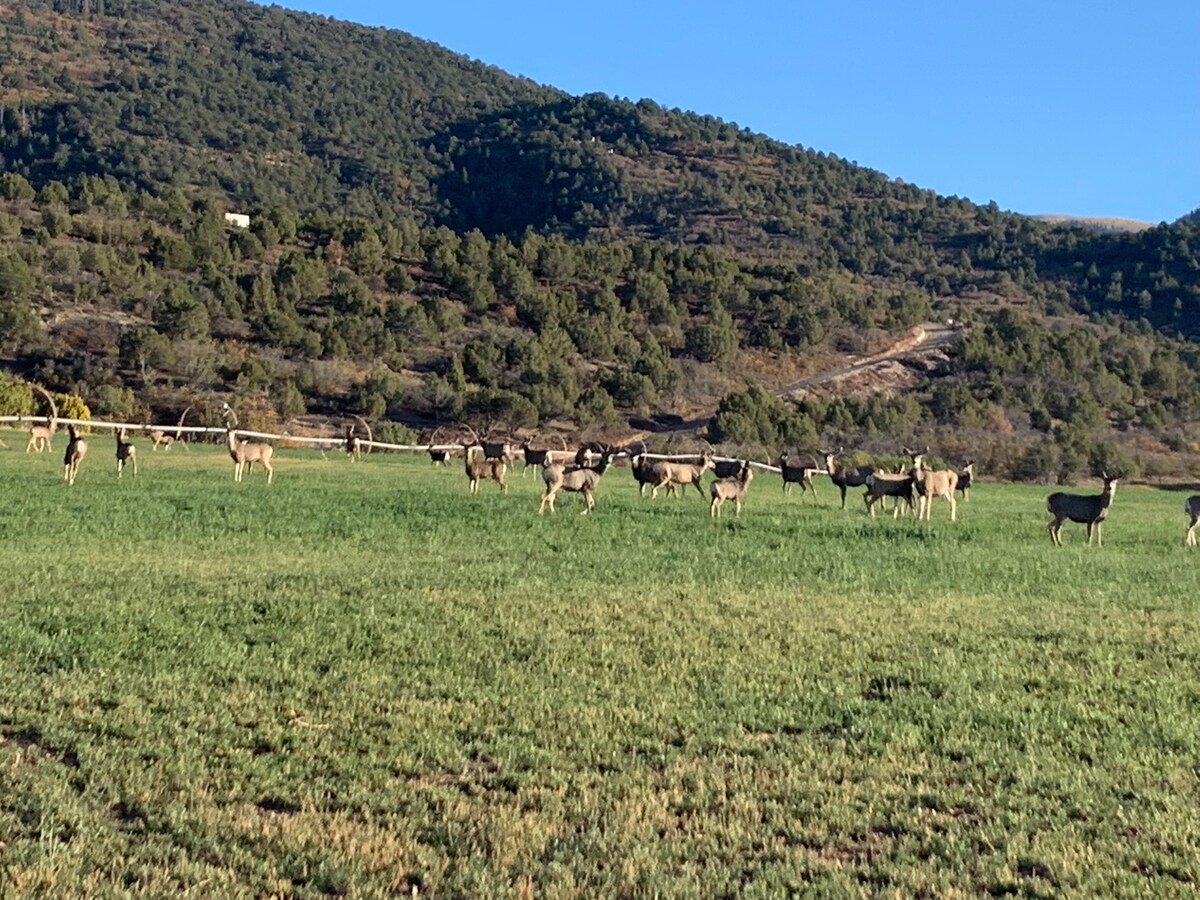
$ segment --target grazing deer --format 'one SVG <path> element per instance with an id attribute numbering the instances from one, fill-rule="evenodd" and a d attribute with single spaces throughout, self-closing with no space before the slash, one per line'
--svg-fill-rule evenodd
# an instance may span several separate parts
<path id="1" fill-rule="evenodd" d="M 823 454 L 825 461 L 825 469 L 834 485 L 838 487 L 841 497 L 841 507 L 844 511 L 846 504 L 846 492 L 849 487 L 865 486 L 868 478 L 875 470 L 868 466 L 851 467 L 836 465 L 836 454 L 826 450 Z M 844 448 L 839 448 L 839 455 Z"/>
<path id="2" fill-rule="evenodd" d="M 929 521 L 931 517 L 932 502 L 935 497 L 944 497 L 950 504 L 952 522 L 956 521 L 956 505 L 955 492 L 959 476 L 953 470 L 930 470 L 925 467 L 924 459 L 930 450 L 927 446 L 924 451 L 911 451 L 904 447 L 904 452 L 909 455 L 912 461 L 912 474 L 918 501 L 918 519 Z"/>
<path id="3" fill-rule="evenodd" d="M 972 485 L 974 476 L 974 468 L 975 464 L 973 460 L 967 460 L 958 476 L 957 487 L 957 491 L 962 493 L 964 502 L 969 501 L 969 490 Z"/>
<path id="4" fill-rule="evenodd" d="M 1200 522 L 1200 495 L 1194 495 L 1185 500 L 1184 509 L 1189 518 L 1189 523 L 1185 535 L 1185 546 L 1196 546 L 1195 530 L 1197 523 Z"/>
<path id="5" fill-rule="evenodd" d="M 728 500 L 733 500 L 735 504 L 735 517 L 739 516 L 742 502 L 748 490 L 749 483 L 753 477 L 753 468 L 749 461 L 744 461 L 741 465 L 738 477 L 734 479 L 721 479 L 713 481 L 710 486 L 711 501 L 710 506 L 710 517 L 719 518 L 721 505 Z"/>
<path id="6" fill-rule="evenodd" d="M 790 456 L 788 452 L 783 451 L 776 462 L 781 471 L 784 493 L 789 495 L 793 484 L 801 484 L 802 497 L 807 490 L 811 490 L 815 500 L 815 486 L 812 480 L 812 476 L 825 470 L 815 465 L 816 461 L 814 458 L 814 467 L 790 464 Z"/>
<path id="7" fill-rule="evenodd" d="M 507 486 L 505 480 L 507 468 L 507 464 L 503 458 L 474 460 L 472 453 L 479 448 L 479 444 L 465 447 L 465 454 L 464 469 L 469 481 L 471 495 L 477 493 L 480 480 L 495 480 L 503 493 L 507 493 Z"/>
<path id="8" fill-rule="evenodd" d="M 1054 517 L 1048 525 L 1048 529 L 1053 542 L 1057 546 L 1062 546 L 1061 529 L 1063 522 L 1068 519 L 1075 522 L 1086 524 L 1088 531 L 1088 546 L 1092 543 L 1093 531 L 1096 538 L 1097 546 L 1102 546 L 1101 525 L 1107 515 L 1113 499 L 1119 476 L 1109 476 L 1105 473 L 1100 473 L 1103 480 L 1103 491 L 1098 495 L 1079 495 L 1056 492 L 1047 497 L 1047 511 Z"/>
<path id="9" fill-rule="evenodd" d="M 555 513 L 555 496 L 560 491 L 579 493 L 584 497 L 585 507 L 581 514 L 585 515 L 593 509 L 595 504 L 593 493 L 603 475 L 609 466 L 613 455 L 611 451 L 605 453 L 595 466 L 566 466 L 562 464 L 549 464 L 542 468 L 542 476 L 545 487 L 538 510 L 540 516 L 548 504 L 551 514 Z"/>
<path id="10" fill-rule="evenodd" d="M 668 492 L 681 498 L 683 489 L 690 485 L 694 485 L 698 493 L 703 497 L 702 474 L 714 466 L 713 456 L 709 451 L 702 455 L 700 464 L 659 461 L 654 464 L 654 480 L 651 484 L 652 498 L 656 498 L 658 489 L 666 487 Z M 677 493 L 676 486 L 681 489 Z"/>
<path id="11" fill-rule="evenodd" d="M 43 394 L 50 406 L 51 414 L 48 422 L 43 425 L 32 425 L 30 429 L 30 436 L 26 449 L 27 454 L 31 449 L 39 453 L 49 450 L 52 451 L 52 437 L 57 432 L 58 414 L 57 407 L 52 395 L 39 385 L 31 384 L 32 388 Z"/>
<path id="12" fill-rule="evenodd" d="M 227 429 L 226 434 L 226 441 L 230 456 L 235 465 L 235 483 L 241 482 L 245 471 L 255 463 L 259 463 L 266 469 L 268 485 L 273 482 L 273 467 L 271 462 L 274 448 L 267 443 L 238 439 L 234 431 Z"/>
<path id="13" fill-rule="evenodd" d="M 893 509 L 893 518 L 898 518 L 901 509 L 899 500 L 905 500 L 908 511 L 914 508 L 914 478 L 912 474 L 890 474 L 881 469 L 872 471 L 866 478 L 865 485 L 867 489 L 864 493 L 864 501 L 870 517 L 875 517 L 875 504 L 887 496 L 897 500 Z"/>
<path id="14" fill-rule="evenodd" d="M 86 455 L 88 448 L 87 442 L 79 436 L 76 427 L 72 424 L 67 427 L 69 438 L 64 457 L 64 478 L 70 486 L 75 483 L 80 463 Z"/>
<path id="15" fill-rule="evenodd" d="M 186 450 L 187 445 L 182 440 L 182 429 L 186 416 L 193 407 L 189 405 L 183 411 L 173 434 L 169 431 L 164 429 L 154 429 L 149 432 L 149 436 L 153 442 L 152 451 L 156 451 L 161 443 L 166 451 L 176 442 L 180 442 Z"/>
<path id="16" fill-rule="evenodd" d="M 133 474 L 136 478 L 138 472 L 137 465 L 136 448 L 127 438 L 126 430 L 123 428 L 115 433 L 117 469 L 118 477 L 122 477 L 124 468 L 127 463 L 132 464 Z"/>

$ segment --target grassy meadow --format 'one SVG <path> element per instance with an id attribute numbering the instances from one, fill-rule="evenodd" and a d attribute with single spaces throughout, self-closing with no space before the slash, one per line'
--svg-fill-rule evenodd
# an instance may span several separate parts
<path id="1" fill-rule="evenodd" d="M 154 453 L 139 440 L 141 476 L 116 480 L 112 437 L 96 435 L 73 489 L 62 483 L 62 435 L 52 455 L 25 455 L 20 433 L 4 432 L 0 476 L 0 896 L 364 896 L 575 897 L 848 895 L 1193 896 L 1200 886 L 1200 558 L 1183 546 L 1183 494 L 1119 486 L 1101 549 L 1087 547 L 1083 526 L 1068 524 L 1059 550 L 1046 534 L 1045 488 L 978 484 L 953 526 L 940 500 L 929 523 L 866 517 L 857 490 L 843 513 L 828 479 L 818 478 L 818 499 L 782 496 L 777 477 L 756 477 L 742 516 L 711 521 L 699 497 L 640 499 L 626 468 L 610 471 L 587 518 L 577 496 L 561 495 L 556 517 L 536 515 L 541 479 L 513 473 L 507 497 L 487 482 L 471 497 L 460 466 L 434 470 L 425 458 L 374 455 L 360 464 L 306 450 L 281 450 L 273 486 L 257 470 L 235 487 L 230 462 L 216 446 Z"/>

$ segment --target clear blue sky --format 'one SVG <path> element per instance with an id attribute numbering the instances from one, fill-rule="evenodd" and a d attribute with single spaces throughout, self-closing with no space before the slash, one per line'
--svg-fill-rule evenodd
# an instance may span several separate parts
<path id="1" fill-rule="evenodd" d="M 1200 206 L 1200 2 L 1196 0 L 1092 0 L 1008 0 L 818 2 L 771 0 L 739 6 L 703 0 L 552 2 L 325 0 L 287 0 L 281 5 L 370 25 L 400 29 L 481 61 L 575 94 L 601 92 L 718 116 L 785 142 L 830 152 L 926 188 L 1019 212 L 1125 217 L 1153 222 L 1170 221 Z"/>

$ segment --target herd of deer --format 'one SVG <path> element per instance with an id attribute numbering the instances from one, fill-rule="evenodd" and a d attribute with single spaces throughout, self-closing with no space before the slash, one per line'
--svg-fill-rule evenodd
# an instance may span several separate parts
<path id="1" fill-rule="evenodd" d="M 754 473 L 750 460 L 716 459 L 711 450 L 699 455 L 696 462 L 650 458 L 643 445 L 637 451 L 592 441 L 571 452 L 560 435 L 562 450 L 534 449 L 529 438 L 522 444 L 482 440 L 468 425 L 472 440 L 452 445 L 463 448 L 470 493 L 477 493 L 480 481 L 493 480 L 506 493 L 508 465 L 523 458 L 525 475 L 530 467 L 540 467 L 544 486 L 538 511 L 555 513 L 555 498 L 560 491 L 582 495 L 585 515 L 595 507 L 594 491 L 616 457 L 629 457 L 632 474 L 643 497 L 648 486 L 654 499 L 661 488 L 679 497 L 691 485 L 704 497 L 703 474 L 711 470 L 715 476 L 709 487 L 709 515 L 719 517 L 722 505 L 732 500 L 738 516 Z M 930 470 L 924 463 L 929 447 L 919 451 L 903 448 L 910 464 L 895 472 L 871 466 L 848 466 L 837 463 L 839 452 L 823 451 L 823 465 L 814 457 L 811 466 L 794 463 L 786 451 L 775 461 L 786 494 L 797 484 L 816 495 L 813 475 L 826 474 L 839 491 L 844 510 L 848 488 L 863 487 L 866 510 L 873 518 L 879 502 L 892 498 L 894 518 L 904 510 L 915 512 L 918 520 L 930 520 L 935 498 L 948 501 L 951 521 L 957 521 L 957 493 L 967 500 L 974 477 L 974 461 L 968 461 L 959 472 L 951 469 Z M 1062 546 L 1061 528 L 1067 519 L 1087 526 L 1088 542 L 1102 546 L 1101 527 L 1112 504 L 1118 478 L 1104 473 L 1101 494 L 1085 495 L 1056 492 L 1047 496 L 1048 530 L 1053 544 Z M 234 480 L 239 483 L 256 462 L 266 470 L 268 485 L 273 481 L 272 444 L 237 437 L 237 418 L 229 404 L 224 405 L 226 445 L 234 465 Z M 67 425 L 68 442 L 64 457 L 64 479 L 72 486 L 89 447 L 74 425 Z M 53 412 L 47 424 L 32 425 L 26 452 L 52 450 L 51 441 L 57 430 L 57 409 L 49 393 L 35 385 L 48 399 Z M 121 477 L 127 464 L 138 473 L 136 450 L 123 427 L 115 432 L 117 475 Z M 1188 519 L 1184 544 L 1196 546 L 1195 528 L 1200 521 L 1200 494 L 1188 497 L 1183 506 Z M 181 437 L 186 408 L 175 430 L 158 428 L 149 432 L 154 448 L 169 448 Z M 344 450 L 353 461 L 360 458 L 364 443 L 349 426 L 344 437 Z M 454 450 L 431 445 L 429 453 L 434 465 L 446 465 Z M 372 440 L 368 424 L 357 416 L 366 430 L 368 449 Z"/>

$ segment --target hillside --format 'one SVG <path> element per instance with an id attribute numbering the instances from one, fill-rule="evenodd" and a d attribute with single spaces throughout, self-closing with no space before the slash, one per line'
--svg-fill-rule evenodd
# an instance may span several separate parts
<path id="1" fill-rule="evenodd" d="M 428 425 L 460 416 L 528 427 L 554 421 L 585 429 L 615 428 L 631 417 L 708 415 L 752 385 L 778 389 L 887 347 L 916 323 L 951 318 L 973 324 L 970 334 L 1005 334 L 1000 347 L 975 348 L 900 380 L 900 393 L 823 396 L 714 424 L 712 436 L 747 441 L 869 440 L 872 433 L 1010 426 L 1020 449 L 1050 438 L 1065 447 L 1061 424 L 1086 423 L 1067 453 L 1076 469 L 1117 434 L 1141 433 L 1177 441 L 1197 408 L 1191 337 L 1200 334 L 1199 240 L 1193 220 L 1119 236 L 1059 227 L 921 190 L 830 155 L 777 142 L 713 118 L 595 95 L 577 98 L 519 79 L 407 35 L 239 2 L 133 0 L 21 2 L 0 8 L 0 232 L 0 346 L 16 371 L 86 394 L 94 404 L 170 413 L 196 393 L 236 392 L 267 416 L 361 413 Z M 232 209 L 251 214 L 249 232 L 224 229 L 220 213 Z M 1083 394 L 1100 413 L 1080 414 L 1066 398 Z"/>

